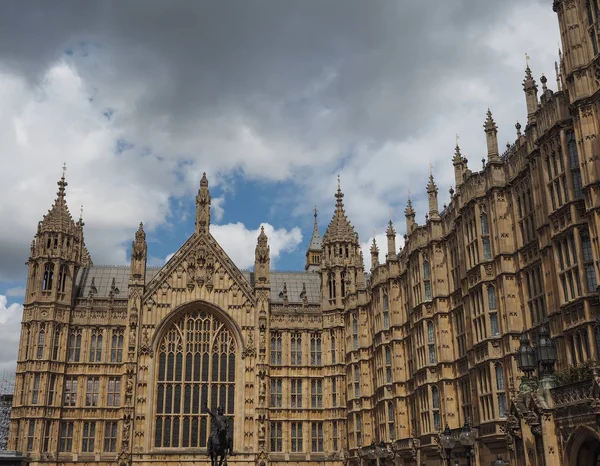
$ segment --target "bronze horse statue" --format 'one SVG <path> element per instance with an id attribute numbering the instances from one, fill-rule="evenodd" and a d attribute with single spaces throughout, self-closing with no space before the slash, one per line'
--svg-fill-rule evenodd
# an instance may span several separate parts
<path id="1" fill-rule="evenodd" d="M 223 414 L 223 410 L 219 407 L 216 414 L 211 411 L 205 403 L 204 407 L 212 419 L 213 425 L 213 429 L 208 440 L 208 454 L 210 458 L 212 466 L 223 466 L 223 464 L 226 460 L 227 456 L 232 454 L 232 449 L 231 440 L 228 434 L 228 422 L 227 417 Z"/>

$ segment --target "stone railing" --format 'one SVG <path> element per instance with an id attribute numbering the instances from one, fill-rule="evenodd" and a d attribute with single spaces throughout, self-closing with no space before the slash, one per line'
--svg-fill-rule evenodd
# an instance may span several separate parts
<path id="1" fill-rule="evenodd" d="M 593 390 L 594 386 L 594 382 L 592 378 L 591 379 L 583 380 L 573 383 L 564 385 L 551 389 L 551 395 L 556 408 L 581 404 L 590 403 L 594 398 Z"/>

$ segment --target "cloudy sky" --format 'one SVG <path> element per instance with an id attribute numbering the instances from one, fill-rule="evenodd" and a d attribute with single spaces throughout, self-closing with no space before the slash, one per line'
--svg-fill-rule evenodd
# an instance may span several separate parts
<path id="1" fill-rule="evenodd" d="M 83 204 L 87 244 L 95 264 L 127 264 L 129 246 L 139 221 L 145 222 L 152 265 L 162 265 L 193 231 L 194 198 L 202 172 L 208 173 L 213 199 L 213 233 L 240 268 L 251 268 L 255 241 L 261 224 L 265 224 L 276 269 L 300 269 L 311 230 L 313 205 L 318 206 L 322 233 L 332 215 L 337 174 L 341 176 L 347 211 L 365 246 L 375 232 L 385 255 L 384 229 L 391 212 L 400 237 L 404 232 L 404 208 L 410 188 L 420 223 L 425 219 L 425 188 L 431 162 L 443 205 L 453 178 L 451 159 L 457 134 L 472 169 L 479 169 L 485 153 L 485 137 L 482 126 L 489 106 L 498 124 L 501 148 L 515 137 L 514 122 L 526 119 L 522 85 L 526 52 L 536 79 L 544 72 L 552 85 L 559 38 L 557 20 L 549 0 L 403 0 L 366 2 L 362 0 L 245 1 L 213 2 L 126 0 L 97 2 L 4 0 L 0 4 L 0 142 L 4 194 L 0 200 L 0 336 L 16 347 L 29 246 L 38 222 L 54 201 L 63 163 L 67 164 L 67 200 L 75 217 Z M 14 352 L 0 354 L 0 369 L 13 370 Z"/>

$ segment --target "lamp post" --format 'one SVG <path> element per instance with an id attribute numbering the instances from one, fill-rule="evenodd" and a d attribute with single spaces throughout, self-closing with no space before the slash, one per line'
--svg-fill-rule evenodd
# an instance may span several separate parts
<path id="1" fill-rule="evenodd" d="M 520 346 L 516 353 L 517 365 L 520 370 L 529 378 L 536 368 L 539 368 L 540 376 L 541 380 L 539 384 L 552 387 L 554 383 L 554 366 L 558 359 L 557 350 L 556 346 L 550 335 L 546 322 L 540 327 L 537 345 L 532 347 L 526 334 L 523 332 L 520 339 Z M 529 383 L 527 384 L 521 383 L 521 392 L 525 387 L 531 389 L 535 388 Z"/>
<path id="2" fill-rule="evenodd" d="M 495 461 L 494 466 L 506 466 L 509 464 L 503 460 L 501 456 L 502 455 L 498 455 L 498 459 Z"/>
<path id="3" fill-rule="evenodd" d="M 447 466 L 451 466 L 451 454 L 452 450 L 455 446 L 456 440 L 452 434 L 448 424 L 447 423 L 445 429 L 440 435 L 440 444 L 445 451 L 445 455 Z"/>
<path id="4" fill-rule="evenodd" d="M 475 441 L 475 435 L 467 420 L 462 429 L 459 439 L 461 443 L 465 449 L 465 454 L 467 462 L 467 466 L 471 466 L 471 460 L 472 452 Z"/>

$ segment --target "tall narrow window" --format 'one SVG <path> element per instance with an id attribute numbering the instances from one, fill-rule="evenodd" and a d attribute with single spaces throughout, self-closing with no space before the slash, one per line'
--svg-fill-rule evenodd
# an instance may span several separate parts
<path id="1" fill-rule="evenodd" d="M 346 272 L 344 271 L 342 271 L 340 275 L 341 296 L 342 300 L 346 295 Z"/>
<path id="2" fill-rule="evenodd" d="M 34 379 L 34 381 L 32 393 L 32 404 L 34 405 L 38 404 L 39 399 L 40 383 L 40 376 L 39 374 L 35 374 Z"/>
<path id="3" fill-rule="evenodd" d="M 337 395 L 338 397 L 337 390 L 337 380 L 334 376 L 331 380 L 332 403 L 332 407 L 337 407 Z"/>
<path id="4" fill-rule="evenodd" d="M 302 335 L 298 333 L 291 334 L 291 365 L 298 365 L 296 366 L 302 365 Z"/>
<path id="5" fill-rule="evenodd" d="M 352 314 L 352 326 L 353 340 L 353 344 L 354 350 L 358 350 L 359 343 L 358 328 L 358 320 L 356 314 Z"/>
<path id="6" fill-rule="evenodd" d="M 101 330 L 93 330 L 91 338 L 90 349 L 89 362 L 101 362 L 102 345 L 103 339 L 103 334 Z"/>
<path id="7" fill-rule="evenodd" d="M 277 379 L 271 378 L 270 383 L 271 383 L 270 402 L 270 406 L 274 408 L 282 408 L 282 379 Z"/>
<path id="8" fill-rule="evenodd" d="M 118 421 L 107 421 L 105 424 L 104 441 L 104 445 L 103 452 L 116 452 L 117 437 L 118 429 Z"/>
<path id="9" fill-rule="evenodd" d="M 45 331 L 43 326 L 42 326 L 39 332 L 38 336 L 37 351 L 36 358 L 38 359 L 42 359 L 45 340 Z"/>
<path id="10" fill-rule="evenodd" d="M 311 444 L 313 452 L 323 452 L 323 422 L 311 422 Z"/>
<path id="11" fill-rule="evenodd" d="M 99 377 L 88 377 L 87 381 L 86 398 L 86 406 L 94 407 L 98 405 L 99 380 Z"/>
<path id="12" fill-rule="evenodd" d="M 321 337 L 321 335 L 317 333 L 312 333 L 310 338 L 311 354 L 311 365 L 318 366 L 322 365 Z"/>
<path id="13" fill-rule="evenodd" d="M 383 329 L 387 331 L 390 327 L 389 312 L 389 297 L 386 289 L 384 288 L 382 291 L 383 313 Z"/>
<path id="14" fill-rule="evenodd" d="M 282 365 L 282 337 L 281 333 L 277 332 L 271 334 L 271 365 Z"/>
<path id="15" fill-rule="evenodd" d="M 423 261 L 423 275 L 424 279 L 425 297 L 428 301 L 432 299 L 431 286 L 431 271 L 429 262 L 426 256 Z"/>
<path id="16" fill-rule="evenodd" d="M 355 426 L 356 444 L 357 448 L 363 447 L 362 446 L 362 420 L 361 413 L 355 413 Z"/>
<path id="17" fill-rule="evenodd" d="M 590 240 L 589 232 L 585 231 L 580 234 L 582 248 L 584 267 L 586 282 L 587 290 L 589 294 L 595 293 L 598 285 L 594 265 L 591 241 Z"/>
<path id="18" fill-rule="evenodd" d="M 282 452 L 282 441 L 283 437 L 282 430 L 282 422 L 270 422 L 270 451 L 275 452 Z"/>
<path id="19" fill-rule="evenodd" d="M 332 364 L 336 364 L 336 339 L 335 334 L 334 336 L 332 332 L 331 337 L 331 360 Z"/>
<path id="20" fill-rule="evenodd" d="M 336 283 L 335 276 L 331 271 L 328 276 L 329 295 L 329 299 L 332 300 L 336 298 Z"/>
<path id="21" fill-rule="evenodd" d="M 87 421 L 83 423 L 82 442 L 82 452 L 94 452 L 94 447 L 96 426 L 96 422 L 92 421 Z"/>
<path id="22" fill-rule="evenodd" d="M 113 330 L 111 341 L 111 362 L 116 363 L 122 362 L 122 355 L 123 349 L 124 335 L 122 330 Z"/>
<path id="23" fill-rule="evenodd" d="M 429 356 L 429 364 L 436 364 L 435 341 L 435 335 L 434 326 L 433 322 L 429 321 L 427 323 L 428 346 Z"/>
<path id="24" fill-rule="evenodd" d="M 333 451 L 338 451 L 339 449 L 339 438 L 338 421 L 332 421 L 332 439 Z"/>
<path id="25" fill-rule="evenodd" d="M 56 379 L 56 374 L 51 374 L 50 377 L 49 382 L 48 401 L 48 405 L 52 406 L 54 402 L 55 391 Z"/>
<path id="26" fill-rule="evenodd" d="M 69 336 L 69 362 L 79 362 L 80 358 L 81 346 L 81 330 L 72 330 Z"/>
<path id="27" fill-rule="evenodd" d="M 389 438 L 392 442 L 396 440 L 395 429 L 395 414 L 394 405 L 392 401 L 388 401 L 387 404 L 387 412 L 388 428 Z"/>
<path id="28" fill-rule="evenodd" d="M 361 394 L 360 393 L 360 375 L 358 363 L 353 366 L 354 368 L 354 393 L 356 398 L 360 398 Z"/>
<path id="29" fill-rule="evenodd" d="M 66 289 L 67 273 L 67 266 L 64 264 L 60 266 L 59 273 L 58 282 L 58 286 L 57 288 L 59 292 L 64 293 Z"/>
<path id="30" fill-rule="evenodd" d="M 28 426 L 27 445 L 27 451 L 29 452 L 33 450 L 35 434 L 36 419 L 30 419 L 28 422 Z"/>
<path id="31" fill-rule="evenodd" d="M 50 436 L 51 432 L 52 422 L 51 420 L 47 420 L 45 421 L 44 422 L 44 434 L 42 451 L 44 452 L 48 452 L 49 450 Z"/>
<path id="32" fill-rule="evenodd" d="M 42 284 L 42 290 L 47 291 L 51 290 L 52 288 L 53 281 L 54 277 L 54 264 L 50 263 L 46 263 L 44 267 L 44 272 Z"/>
<path id="33" fill-rule="evenodd" d="M 303 447 L 302 422 L 291 422 L 291 448 L 292 452 L 303 452 Z"/>
<path id="34" fill-rule="evenodd" d="M 386 383 L 391 385 L 392 381 L 392 363 L 391 350 L 389 346 L 385 346 L 385 365 Z"/>
<path id="35" fill-rule="evenodd" d="M 302 408 L 302 379 L 291 379 L 291 408 Z"/>
<path id="36" fill-rule="evenodd" d="M 53 350 L 52 358 L 54 361 L 58 360 L 59 349 L 60 345 L 60 337 L 61 333 L 60 328 L 57 328 L 54 333 Z"/>
<path id="37" fill-rule="evenodd" d="M 441 429 L 440 403 L 439 389 L 434 385 L 431 390 L 432 398 L 434 429 L 435 432 L 439 432 Z"/>
<path id="38" fill-rule="evenodd" d="M 74 424 L 75 422 L 69 421 L 62 421 L 61 424 L 59 446 L 59 452 L 71 452 L 72 450 Z"/>
<path id="39" fill-rule="evenodd" d="M 107 402 L 107 406 L 112 407 L 120 407 L 121 377 L 111 377 L 108 381 Z"/>
<path id="40" fill-rule="evenodd" d="M 496 384 L 498 403 L 498 410 L 500 418 L 505 418 L 506 416 L 507 407 L 505 389 L 503 368 L 502 364 L 496 364 L 495 368 L 496 376 Z"/>
<path id="41" fill-rule="evenodd" d="M 311 408 L 315 408 L 319 409 L 322 408 L 322 397 L 323 399 L 322 380 L 320 379 L 311 379 Z"/>
<path id="42" fill-rule="evenodd" d="M 497 312 L 496 293 L 495 287 L 491 285 L 488 285 L 487 288 L 489 313 L 490 321 L 490 328 L 492 336 L 498 336 L 500 332 L 499 331 L 498 316 Z"/>
<path id="43" fill-rule="evenodd" d="M 490 241 L 488 219 L 487 214 L 484 208 L 482 208 L 482 213 L 480 217 L 480 222 L 482 239 L 482 243 L 484 260 L 491 260 L 491 245 Z"/>

